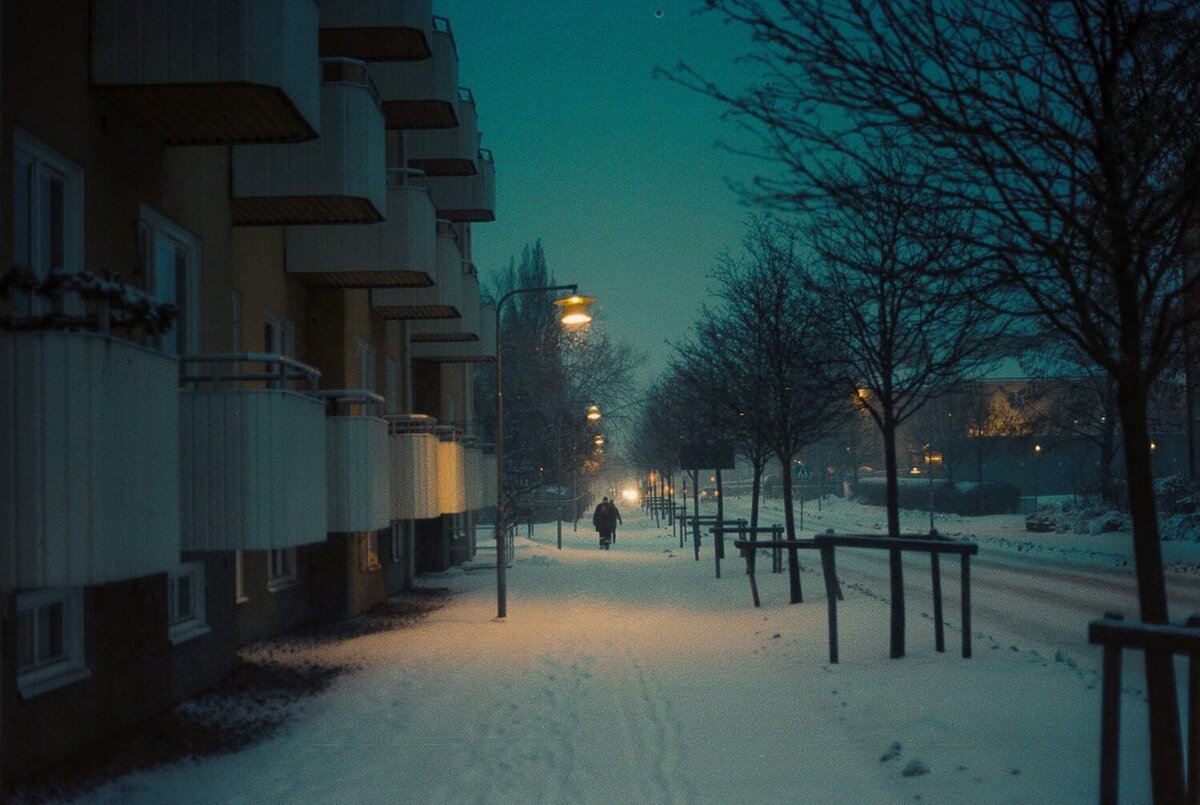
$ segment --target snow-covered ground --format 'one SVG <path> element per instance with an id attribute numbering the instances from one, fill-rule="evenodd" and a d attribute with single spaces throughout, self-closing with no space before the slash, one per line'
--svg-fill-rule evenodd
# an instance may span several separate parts
<path id="1" fill-rule="evenodd" d="M 1095 663 L 1079 649 L 1051 651 L 1057 633 L 1022 637 L 1023 625 L 1066 619 L 1064 635 L 1084 634 L 1093 601 L 1071 604 L 1006 590 L 987 592 L 989 576 L 1018 575 L 1032 560 L 1066 568 L 1067 587 L 1099 588 L 1097 606 L 1104 604 L 1105 586 L 1071 581 L 1070 573 L 1110 573 L 1115 597 L 1130 566 L 1128 536 L 1026 535 L 1019 516 L 938 519 L 939 531 L 978 537 L 982 551 L 972 577 L 982 596 L 1008 596 L 995 608 L 1018 616 L 1009 624 L 977 615 L 974 659 L 957 656 L 957 599 L 947 596 L 947 654 L 934 653 L 923 598 L 910 594 L 908 657 L 888 660 L 886 586 L 873 581 L 871 559 L 838 558 L 847 598 L 839 608 L 841 664 L 828 664 L 826 614 L 819 572 L 804 574 L 806 604 L 786 604 L 786 578 L 759 568 L 764 607 L 753 609 L 741 564 L 732 548 L 721 579 L 715 579 L 709 539 L 697 563 L 671 532 L 629 511 L 613 552 L 598 551 L 592 532 L 565 530 L 563 550 L 554 547 L 554 524 L 539 526 L 532 541 L 520 538 L 509 578 L 508 619 L 495 620 L 495 574 L 484 551 L 474 564 L 422 582 L 454 589 L 450 603 L 411 628 L 369 635 L 313 650 L 358 667 L 305 706 L 273 738 L 238 753 L 190 761 L 117 779 L 86 797 L 86 802 L 546 802 L 1062 803 L 1095 801 L 1098 781 L 1099 689 Z M 1121 801 L 1148 801 L 1145 701 L 1133 684 L 1123 703 Z M 805 530 L 873 531 L 881 510 L 835 500 L 817 512 L 807 506 Z M 1171 561 L 1193 562 L 1194 546 L 1170 544 Z M 927 530 L 927 514 L 906 513 L 905 529 Z M 946 568 L 946 592 L 957 589 L 957 575 Z M 730 500 L 730 513 L 740 513 L 745 501 Z"/>

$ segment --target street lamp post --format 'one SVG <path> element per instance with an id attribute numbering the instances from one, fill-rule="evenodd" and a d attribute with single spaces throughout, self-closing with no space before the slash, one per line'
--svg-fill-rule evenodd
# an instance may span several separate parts
<path id="1" fill-rule="evenodd" d="M 495 535 L 497 548 L 497 618 L 505 618 L 507 609 L 507 581 L 506 577 L 507 559 L 505 493 L 503 446 L 503 391 L 501 314 L 504 304 L 514 296 L 522 294 L 554 292 L 570 292 L 572 296 L 555 302 L 563 309 L 562 324 L 569 326 L 582 325 L 590 321 L 586 306 L 595 299 L 577 296 L 578 285 L 572 284 L 513 289 L 498 300 L 495 311 L 496 339 L 496 438 L 497 502 Z"/>
<path id="2" fill-rule="evenodd" d="M 928 503 L 930 527 L 929 528 L 929 533 L 930 537 L 938 535 L 934 522 L 934 471 L 936 463 L 940 462 L 942 457 L 940 453 L 932 450 L 929 444 L 924 445 L 924 455 L 928 479 Z"/>

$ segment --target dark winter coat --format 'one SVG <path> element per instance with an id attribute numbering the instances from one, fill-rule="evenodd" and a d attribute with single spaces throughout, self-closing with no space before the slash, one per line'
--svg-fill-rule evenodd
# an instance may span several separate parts
<path id="1" fill-rule="evenodd" d="M 594 509 L 593 520 L 593 524 L 597 531 L 602 534 L 610 534 L 614 532 L 617 524 L 621 519 L 619 512 L 613 503 L 607 501 L 603 501 Z"/>

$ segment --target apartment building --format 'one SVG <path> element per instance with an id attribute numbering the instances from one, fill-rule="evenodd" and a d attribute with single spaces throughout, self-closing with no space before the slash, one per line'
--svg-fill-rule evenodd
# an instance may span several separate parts
<path id="1" fill-rule="evenodd" d="M 359 614 L 411 583 L 414 572 L 442 569 L 473 555 L 473 514 L 482 506 L 489 468 L 473 439 L 472 366 L 495 355 L 494 333 L 470 258 L 470 227 L 494 218 L 494 166 L 479 144 L 474 97 L 458 87 L 457 52 L 448 21 L 434 19 L 431 0 L 221 0 L 11 0 L 0 5 L 0 253 L 5 260 L 0 309 L 0 575 L 0 781 L 29 774 L 217 682 L 237 663 L 236 648 L 310 620 Z"/>

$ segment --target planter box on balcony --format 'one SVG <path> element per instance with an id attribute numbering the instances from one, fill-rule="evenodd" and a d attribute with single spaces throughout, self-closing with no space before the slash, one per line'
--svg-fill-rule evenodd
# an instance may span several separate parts
<path id="1" fill-rule="evenodd" d="M 217 144 L 303 141 L 316 137 L 320 118 L 319 80 L 314 67 L 318 51 L 317 3 L 312 0 L 93 0 L 91 4 L 92 86 L 172 144 Z"/>
<path id="2" fill-rule="evenodd" d="M 420 60 L 431 57 L 430 39 L 432 35 L 432 0 L 322 0 L 320 11 L 320 56 L 343 56 L 369 61 Z"/>
<path id="3" fill-rule="evenodd" d="M 443 129 L 416 129 L 405 133 L 405 155 L 408 166 L 424 171 L 428 176 L 465 176 L 474 175 L 478 172 L 479 136 L 475 101 L 470 90 L 466 88 L 459 88 L 460 97 L 456 104 L 458 123 L 455 127 Z"/>
<path id="4" fill-rule="evenodd" d="M 489 151 L 481 148 L 477 174 L 470 176 L 429 176 L 430 190 L 438 217 L 457 222 L 490 222 L 495 220 L 495 171 L 494 162 Z"/>
<path id="5" fill-rule="evenodd" d="M 336 416 L 326 418 L 328 475 L 328 516 L 327 531 L 333 533 L 376 531 L 389 527 L 391 506 L 389 479 L 388 426 L 385 420 L 369 416 Z"/>
<path id="6" fill-rule="evenodd" d="M 391 518 L 397 520 L 421 520 L 440 517 L 438 448 L 439 442 L 432 430 L 437 421 L 429 417 L 417 415 L 389 417 L 389 437 L 391 500 Z"/>
<path id="7" fill-rule="evenodd" d="M 380 63 L 373 66 L 373 76 L 379 88 L 387 129 L 449 128 L 458 125 L 457 109 L 458 91 L 458 60 L 454 38 L 447 21 L 437 16 L 434 20 L 434 30 L 431 42 L 432 57 L 423 61 Z"/>
<path id="8" fill-rule="evenodd" d="M 285 389 L 240 389 L 182 390 L 183 495 L 184 551 L 216 551 L 281 549 L 325 541 L 327 525 L 327 459 L 325 403 L 317 398 Z"/>
<path id="9" fill-rule="evenodd" d="M 387 202 L 385 219 L 377 224 L 291 227 L 286 231 L 287 271 L 308 286 L 393 288 L 418 289 L 432 285 L 436 271 L 436 218 L 424 178 L 397 170 L 388 172 Z"/>
<path id="10" fill-rule="evenodd" d="M 321 89 L 321 137 L 310 142 L 288 145 L 235 146 L 233 150 L 233 186 L 231 207 L 234 226 L 373 223 L 382 220 L 386 204 L 385 149 L 383 121 L 375 89 L 362 62 L 343 59 L 323 59 L 320 64 L 323 78 Z"/>
<path id="11" fill-rule="evenodd" d="M 159 573 L 178 565 L 180 546 L 180 477 L 178 364 L 172 358 L 125 341 L 92 333 L 47 332 L 0 333 L 0 386 L 8 398 L 0 413 L 0 588 L 31 588 L 104 584 Z"/>
<path id="12" fill-rule="evenodd" d="M 436 228 L 434 285 L 425 288 L 396 290 L 386 289 L 372 291 L 371 297 L 372 305 L 384 319 L 404 320 L 413 319 L 457 319 L 461 314 L 463 283 L 462 252 L 452 226 L 445 222 L 439 222 Z"/>

